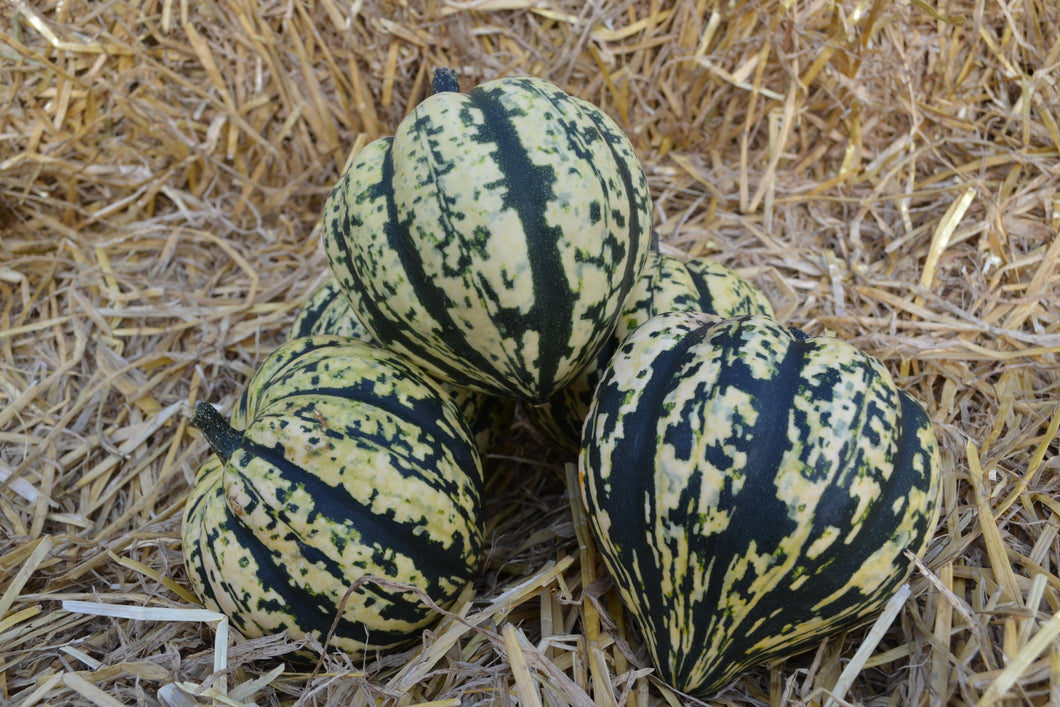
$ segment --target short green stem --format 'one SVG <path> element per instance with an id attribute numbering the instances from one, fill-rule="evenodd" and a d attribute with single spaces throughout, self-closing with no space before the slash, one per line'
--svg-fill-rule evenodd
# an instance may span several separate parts
<path id="1" fill-rule="evenodd" d="M 450 68 L 440 67 L 434 70 L 432 82 L 432 93 L 452 92 L 459 93 L 460 89 L 456 71 Z"/>
<path id="2" fill-rule="evenodd" d="M 222 462 L 226 462 L 242 442 L 242 433 L 231 427 L 223 415 L 208 403 L 201 401 L 196 404 L 192 421 L 193 425 L 199 429 L 207 440 L 214 452 Z"/>

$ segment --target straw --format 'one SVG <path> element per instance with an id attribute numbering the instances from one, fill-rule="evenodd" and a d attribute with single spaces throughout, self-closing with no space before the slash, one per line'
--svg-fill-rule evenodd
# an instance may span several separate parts
<path id="1" fill-rule="evenodd" d="M 909 598 L 871 624 L 819 641 L 804 653 L 750 669 L 710 699 L 718 704 L 1042 704 L 1060 701 L 1060 485 L 1060 236 L 1060 130 L 1057 123 L 1060 9 L 1053 3 L 809 2 L 446 0 L 432 3 L 275 0 L 218 3 L 68 0 L 0 3 L 0 701 L 6 704 L 413 704 L 678 705 L 698 702 L 661 683 L 597 553 L 567 456 L 549 447 L 520 410 L 508 437 L 486 462 L 485 559 L 477 580 L 406 650 L 353 663 L 330 653 L 315 673 L 288 660 L 303 645 L 282 634 L 248 639 L 198 604 L 183 564 L 179 527 L 189 487 L 210 451 L 187 417 L 200 399 L 230 410 L 256 366 L 282 339 L 301 302 L 329 275 L 319 227 L 324 200 L 353 155 L 394 128 L 426 96 L 434 67 L 453 67 L 463 89 L 503 76 L 535 74 L 598 106 L 628 135 L 645 169 L 663 251 L 683 257 L 706 256 L 730 265 L 764 291 L 781 320 L 813 334 L 830 332 L 881 359 L 898 384 L 923 403 L 939 435 L 943 463 L 942 516 L 927 551 L 913 561 Z"/>

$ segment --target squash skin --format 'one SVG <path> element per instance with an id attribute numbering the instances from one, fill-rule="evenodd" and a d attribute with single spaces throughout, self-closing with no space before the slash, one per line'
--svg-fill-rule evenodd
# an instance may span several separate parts
<path id="1" fill-rule="evenodd" d="M 773 316 L 773 310 L 769 301 L 761 291 L 731 268 L 709 257 L 697 257 L 685 259 L 655 251 L 649 257 L 625 305 L 613 336 L 616 346 L 638 327 L 656 315 L 673 311 L 700 312 L 726 318 L 755 314 Z"/>
<path id="2" fill-rule="evenodd" d="M 657 316 L 633 332 L 612 360 L 597 389 L 586 425 L 579 465 L 582 499 L 601 552 L 625 604 L 635 619 L 662 680 L 697 697 L 711 694 L 754 665 L 813 647 L 826 636 L 864 622 L 879 610 L 910 573 L 906 550 L 922 554 L 939 519 L 939 452 L 932 424 L 920 404 L 895 385 L 881 362 L 834 338 L 807 338 L 766 317 L 754 316 L 723 320 L 700 314 L 672 313 Z"/>
<path id="3" fill-rule="evenodd" d="M 707 257 L 699 257 L 686 260 L 653 250 L 648 256 L 645 264 L 624 306 L 614 332 L 600 352 L 572 382 L 552 396 L 546 404 L 526 408 L 528 416 L 535 428 L 559 449 L 576 456 L 580 447 L 582 428 L 590 407 L 593 393 L 607 364 L 624 339 L 639 326 L 658 314 L 674 311 L 702 312 L 726 318 L 754 314 L 773 315 L 772 307 L 763 293 L 728 266 Z"/>
<path id="4" fill-rule="evenodd" d="M 286 341 L 298 338 L 323 334 L 356 339 L 376 345 L 380 345 L 373 338 L 370 331 L 357 319 L 336 280 L 332 277 L 326 280 L 312 292 L 297 313 L 287 331 Z"/>
<path id="5" fill-rule="evenodd" d="M 646 179 L 630 141 L 604 112 L 540 79 L 523 77 L 487 81 L 466 93 L 442 92 L 428 97 L 403 120 L 392 137 L 381 138 L 360 150 L 335 186 L 324 208 L 324 243 L 331 268 L 361 321 L 383 345 L 406 356 L 440 379 L 488 393 L 533 403 L 543 401 L 573 378 L 599 350 L 614 327 L 622 305 L 643 264 L 651 237 L 652 207 Z"/>
<path id="6" fill-rule="evenodd" d="M 329 278 L 312 292 L 306 302 L 296 315 L 287 333 L 287 341 L 301 337 L 324 334 L 357 339 L 375 345 L 380 345 L 357 317 L 335 279 Z M 514 416 L 515 402 L 437 380 L 442 389 L 449 395 L 469 426 L 478 446 L 480 456 L 484 457 L 501 442 L 509 430 Z"/>
<path id="7" fill-rule="evenodd" d="M 360 579 L 371 576 L 397 581 L 422 591 L 444 609 L 477 574 L 482 550 L 482 472 L 478 454 L 465 423 L 444 393 L 421 371 L 394 354 L 368 344 L 337 337 L 315 336 L 289 341 L 264 360 L 242 395 L 232 416 L 231 434 L 215 434 L 224 417 L 197 409 L 196 421 L 219 453 L 201 466 L 187 503 L 182 530 L 185 562 L 193 589 L 207 607 L 229 615 L 233 625 L 250 638 L 287 630 L 295 640 L 310 633 L 323 643 L 348 588 Z M 369 651 L 402 648 L 438 617 L 416 594 L 365 581 L 351 594 L 329 645 L 357 659 Z"/>

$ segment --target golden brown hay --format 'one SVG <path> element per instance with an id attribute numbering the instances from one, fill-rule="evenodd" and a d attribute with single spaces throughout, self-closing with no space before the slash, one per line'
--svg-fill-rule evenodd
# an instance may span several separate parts
<path id="1" fill-rule="evenodd" d="M 488 571 L 459 604 L 411 650 L 354 665 L 331 659 L 312 675 L 286 667 L 284 636 L 246 641 L 192 603 L 182 563 L 178 523 L 190 482 L 208 447 L 189 423 L 190 406 L 202 399 L 229 408 L 261 357 L 279 343 L 296 308 L 327 273 L 316 225 L 324 197 L 352 151 L 389 132 L 425 94 L 434 66 L 455 67 L 464 87 L 509 74 L 537 74 L 602 107 L 628 132 L 645 164 L 664 247 L 683 253 L 708 254 L 736 268 L 767 292 L 782 319 L 816 333 L 828 329 L 883 359 L 900 383 L 927 404 L 944 448 L 943 516 L 929 553 L 911 577 L 911 597 L 878 623 L 823 642 L 817 651 L 751 671 L 715 698 L 718 704 L 1060 704 L 1060 504 L 1057 479 L 1060 384 L 1060 126 L 1060 10 L 1052 1 L 969 2 L 630 0 L 621 3 L 513 0 L 304 0 L 196 2 L 185 0 L 4 0 L 0 6 L 0 704 L 280 704 L 680 704 L 690 701 L 656 684 L 566 490 L 563 463 L 520 421 L 504 449 L 491 462 Z"/>

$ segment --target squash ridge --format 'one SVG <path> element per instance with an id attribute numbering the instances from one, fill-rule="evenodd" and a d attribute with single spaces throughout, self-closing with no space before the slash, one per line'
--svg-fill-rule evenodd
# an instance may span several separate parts
<path id="1" fill-rule="evenodd" d="M 641 175 L 641 185 L 634 184 L 634 176 L 630 168 L 630 163 L 640 165 L 639 158 L 630 145 L 625 135 L 620 132 L 616 133 L 617 127 L 607 116 L 591 105 L 577 98 L 579 105 L 588 105 L 590 109 L 585 111 L 588 117 L 596 126 L 613 156 L 613 162 L 617 170 L 624 189 L 624 194 L 619 195 L 629 206 L 628 213 L 629 223 L 618 225 L 633 236 L 627 240 L 631 251 L 627 254 L 622 282 L 622 291 L 624 299 L 632 289 L 646 258 L 646 252 L 642 253 L 640 247 L 642 240 L 641 233 L 646 229 L 652 232 L 649 238 L 649 248 L 654 244 L 654 231 L 652 221 L 652 206 L 649 196 L 650 192 L 642 171 L 638 170 Z M 642 223 L 641 214 L 642 209 L 647 219 L 647 223 Z M 631 148 L 628 153 L 616 145 Z M 621 242 L 617 242 L 615 247 L 624 250 Z M 615 317 L 616 323 L 621 313 L 621 307 Z M 609 197 L 615 196 L 610 192 Z"/>
<path id="2" fill-rule="evenodd" d="M 398 256 L 405 272 L 409 273 L 407 280 L 413 289 L 417 301 L 431 318 L 431 322 L 422 322 L 427 327 L 432 322 L 441 330 L 449 332 L 461 331 L 452 317 L 452 303 L 446 291 L 438 286 L 432 277 L 428 277 L 417 249 L 411 246 L 412 234 L 409 227 L 411 219 L 402 220 L 394 189 L 390 186 L 394 178 L 393 147 L 391 142 L 385 154 L 380 182 L 374 187 L 375 196 L 384 198 L 387 215 L 383 228 L 387 242 Z M 371 315 L 365 323 L 377 338 L 391 345 L 396 342 L 415 357 L 429 362 L 457 384 L 475 383 L 460 367 L 437 355 L 436 351 L 409 334 L 409 327 L 383 316 L 375 298 L 362 296 L 358 303 L 367 307 Z M 446 338 L 446 345 L 459 360 L 495 378 L 503 379 L 503 373 L 497 370 L 493 363 L 463 337 L 451 336 Z M 356 275 L 358 291 L 369 291 Z M 439 204 L 448 211 L 443 196 L 439 190 Z M 454 235 L 451 229 L 447 235 Z"/>
<path id="3" fill-rule="evenodd" d="M 527 391 L 545 389 L 554 378 L 564 355 L 570 353 L 574 294 L 571 289 L 558 247 L 564 235 L 560 227 L 547 223 L 546 207 L 555 197 L 554 185 L 558 176 L 550 165 L 537 165 L 519 137 L 511 119 L 511 108 L 498 101 L 488 87 L 480 86 L 466 94 L 473 106 L 483 114 L 483 120 L 476 133 L 478 142 L 497 145 L 492 155 L 504 177 L 505 186 L 504 205 L 515 211 L 525 234 L 535 240 L 527 249 L 534 301 L 524 313 L 511 306 L 497 314 L 498 323 L 517 332 L 527 329 L 549 333 L 538 340 L 537 381 L 524 380 L 524 373 L 535 370 L 533 366 L 517 366 L 507 374 L 520 382 L 519 386 Z M 522 81 L 523 88 L 541 95 L 532 82 Z"/>
<path id="4" fill-rule="evenodd" d="M 362 546 L 389 548 L 408 557 L 424 558 L 417 565 L 432 588 L 437 587 L 439 579 L 458 576 L 462 582 L 468 579 L 461 546 L 466 543 L 472 555 L 477 554 L 478 538 L 465 538 L 458 533 L 452 537 L 453 542 L 446 545 L 425 535 L 412 536 L 416 525 L 395 520 L 392 508 L 381 514 L 374 511 L 364 500 L 354 497 L 341 483 L 334 485 L 296 465 L 285 457 L 283 447 L 270 448 L 253 441 L 245 441 L 243 449 L 248 453 L 267 462 L 278 470 L 287 487 L 303 485 L 315 504 L 312 509 L 299 508 L 307 521 L 319 514 L 334 523 L 357 528 Z M 251 478 L 240 472 L 243 481 L 242 485 L 248 494 L 256 495 L 263 505 L 278 514 L 286 513 L 282 507 L 274 508 L 259 495 Z M 339 480 L 347 473 L 344 467 L 336 472 Z"/>
<path id="5" fill-rule="evenodd" d="M 437 404 L 429 399 L 406 397 L 399 400 L 375 390 L 371 381 L 358 380 L 347 386 L 319 386 L 289 395 L 272 403 L 287 405 L 292 401 L 302 397 L 318 400 L 327 396 L 348 403 L 356 402 L 384 411 L 393 418 L 409 424 L 438 443 L 452 455 L 456 463 L 477 486 L 482 487 L 478 474 L 467 473 L 468 469 L 478 468 L 475 459 L 478 450 L 467 442 L 473 439 L 471 431 L 460 412 L 448 399 L 448 394 L 440 390 L 435 391 L 439 397 Z M 441 412 L 442 405 L 459 428 L 455 429 L 445 422 L 446 415 Z M 270 405 L 257 411 L 256 416 L 261 417 L 271 414 Z M 316 422 L 315 417 L 298 414 L 298 418 L 310 424 Z M 312 408 L 315 403 L 309 402 L 306 407 Z M 343 426 L 349 431 L 348 425 Z"/>
<path id="6" fill-rule="evenodd" d="M 762 335 L 756 324 L 761 318 L 739 317 L 719 325 L 703 325 L 712 346 L 723 349 L 726 355 L 721 358 L 717 380 L 726 380 L 726 387 L 737 388 L 753 400 L 769 402 L 756 407 L 757 417 L 741 448 L 747 452 L 742 487 L 734 493 L 728 485 L 721 492 L 718 506 L 731 512 L 728 528 L 737 528 L 736 532 L 689 534 L 689 554 L 710 562 L 706 576 L 718 575 L 718 580 L 701 579 L 706 589 L 699 601 L 688 606 L 691 613 L 684 624 L 698 637 L 688 641 L 692 645 L 705 644 L 705 635 L 717 624 L 739 625 L 743 618 L 723 610 L 723 595 L 744 597 L 750 605 L 758 599 L 749 591 L 754 575 L 745 575 L 728 586 L 724 579 L 732 571 L 734 563 L 746 557 L 754 545 L 760 553 L 767 548 L 776 548 L 797 526 L 788 516 L 788 508 L 777 496 L 776 477 L 758 470 L 778 469 L 787 449 L 785 432 L 788 426 L 787 415 L 798 392 L 797 372 L 806 352 L 792 341 L 779 359 L 770 378 L 760 380 L 753 376 L 743 356 L 741 334 Z M 683 659 L 671 667 L 677 684 L 689 684 L 696 675 L 714 669 L 703 664 L 704 656 L 693 652 L 670 651 L 668 631 L 662 634 L 669 654 Z M 740 651 L 739 644 L 755 645 L 752 635 L 763 626 L 759 624 L 739 633 L 733 630 L 723 632 L 731 644 L 717 647 L 716 659 L 725 656 L 727 651 Z M 698 483 L 702 482 L 702 472 L 691 475 Z M 695 578 L 687 572 L 683 578 L 687 584 Z M 756 618 L 752 608 L 744 612 L 748 618 Z M 738 497 L 754 499 L 745 504 Z"/>

